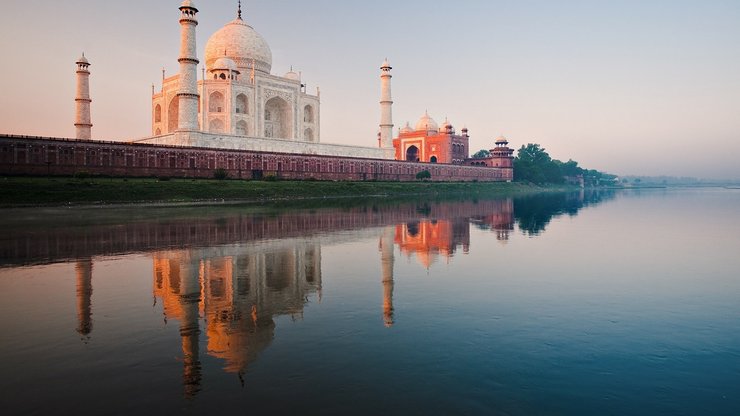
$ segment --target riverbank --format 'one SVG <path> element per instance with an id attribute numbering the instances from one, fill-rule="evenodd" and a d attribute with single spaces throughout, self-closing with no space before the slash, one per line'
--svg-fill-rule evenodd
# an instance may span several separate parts
<path id="1" fill-rule="evenodd" d="M 34 177 L 2 177 L 0 181 L 0 207 L 34 206 L 87 205 L 158 203 L 206 203 L 218 201 L 260 202 L 267 201 L 355 197 L 378 198 L 421 195 L 432 197 L 447 195 L 484 196 L 509 195 L 536 192 L 553 189 L 518 183 L 478 183 L 474 182 L 456 183 L 416 182 L 334 182 L 312 181 L 252 181 L 172 179 L 168 180 L 148 179 L 96 178 Z"/>

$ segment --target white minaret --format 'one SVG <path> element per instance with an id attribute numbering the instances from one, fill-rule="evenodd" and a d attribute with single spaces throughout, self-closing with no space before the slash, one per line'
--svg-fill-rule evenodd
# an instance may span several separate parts
<path id="1" fill-rule="evenodd" d="M 391 327 L 394 322 L 393 293 L 394 285 L 394 232 L 395 230 L 393 226 L 385 228 L 381 237 L 379 245 L 381 253 L 381 264 L 383 292 L 383 316 L 385 327 Z"/>
<path id="2" fill-rule="evenodd" d="M 75 100 L 76 104 L 76 116 L 75 120 L 76 136 L 77 139 L 91 139 L 91 129 L 92 127 L 90 110 L 91 104 L 89 89 L 89 79 L 90 73 L 88 69 L 90 64 L 83 54 L 76 63 L 77 67 L 77 81 L 76 96 Z"/>
<path id="3" fill-rule="evenodd" d="M 380 134 L 380 147 L 385 149 L 392 148 L 393 133 L 392 108 L 393 101 L 391 95 L 391 80 L 392 76 L 390 72 L 392 68 L 386 58 L 381 67 L 381 99 L 380 103 L 381 109 Z"/>
<path id="4" fill-rule="evenodd" d="M 180 65 L 179 92 L 178 93 L 179 107 L 178 130 L 191 131 L 198 130 L 198 107 L 199 95 L 197 85 L 197 66 L 199 63 L 196 53 L 196 27 L 198 23 L 196 17 L 197 9 L 191 0 L 184 0 L 179 9 L 181 12 L 180 20 L 181 30 L 181 38 L 180 55 L 178 61 Z"/>

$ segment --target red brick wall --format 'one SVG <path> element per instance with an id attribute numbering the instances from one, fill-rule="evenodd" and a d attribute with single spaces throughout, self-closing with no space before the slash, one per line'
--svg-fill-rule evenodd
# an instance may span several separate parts
<path id="1" fill-rule="evenodd" d="M 227 150 L 97 141 L 81 141 L 69 139 L 0 135 L 0 175 L 47 175 L 56 176 L 71 175 L 83 171 L 93 174 L 126 177 L 157 177 L 212 178 L 216 169 L 225 169 L 231 178 L 252 179 L 271 175 L 286 179 L 355 180 L 414 181 L 418 172 L 428 169 L 434 181 L 507 181 L 513 179 L 513 170 L 484 167 L 406 162 L 386 160 L 233 150 Z"/>

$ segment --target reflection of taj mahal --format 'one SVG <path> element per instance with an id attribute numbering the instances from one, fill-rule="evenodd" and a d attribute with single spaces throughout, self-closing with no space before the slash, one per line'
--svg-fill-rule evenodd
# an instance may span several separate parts
<path id="1" fill-rule="evenodd" d="M 284 315 L 301 315 L 308 295 L 321 290 L 321 251 L 318 245 L 303 240 L 289 244 L 267 244 L 255 250 L 240 248 L 235 250 L 223 249 L 207 249 L 158 253 L 154 255 L 154 296 L 162 301 L 165 318 L 179 321 L 184 360 L 184 381 L 187 394 L 194 394 L 200 382 L 199 334 L 205 331 L 207 354 L 225 361 L 224 370 L 241 376 L 248 366 L 272 341 L 275 325 L 273 317 Z"/>
<path id="2" fill-rule="evenodd" d="M 243 242 L 213 241 L 198 248 L 169 251 L 165 240 L 152 254 L 152 284 L 155 303 L 161 305 L 164 319 L 168 325 L 178 325 L 182 354 L 182 373 L 185 396 L 192 396 L 198 393 L 203 382 L 202 361 L 205 355 L 221 360 L 224 371 L 235 374 L 242 382 L 246 370 L 274 340 L 277 318 L 281 316 L 302 317 L 306 306 L 314 294 L 321 302 L 322 290 L 322 242 L 337 243 L 336 235 L 286 237 L 284 229 L 278 235 L 252 236 Z M 514 223 L 512 200 L 508 200 L 469 203 L 452 206 L 436 205 L 423 215 L 418 214 L 420 207 L 412 204 L 407 220 L 370 228 L 367 237 L 378 238 L 379 282 L 382 287 L 382 299 L 378 299 L 378 321 L 391 328 L 395 323 L 394 296 L 396 253 L 414 257 L 428 270 L 440 255 L 449 260 L 460 246 L 465 253 L 469 251 L 471 223 L 493 231 L 505 230 L 507 236 Z M 84 342 L 90 342 L 93 329 L 93 261 L 91 255 L 76 260 L 77 331 Z M 148 232 L 144 234 L 179 235 L 168 225 L 159 225 L 164 232 Z M 291 216 L 279 217 L 274 224 L 302 223 Z M 356 223 L 363 223 L 364 214 L 356 213 Z M 121 240 L 136 240 L 125 234 L 121 234 Z M 325 218 L 333 218 L 337 213 L 330 213 Z M 274 228 L 269 224 L 261 223 L 266 228 Z M 106 231 L 105 240 L 111 236 Z"/>
<path id="3" fill-rule="evenodd" d="M 205 64 L 201 78 L 197 83 L 197 124 L 200 130 L 208 133 L 295 140 L 309 142 L 319 142 L 319 97 L 306 92 L 299 73 L 291 71 L 282 76 L 271 75 L 272 53 L 268 44 L 242 17 L 241 7 L 239 7 L 237 18 L 228 23 L 210 37 L 205 47 Z M 152 95 L 152 134 L 158 136 L 177 131 L 179 127 L 181 86 L 185 75 L 181 73 L 163 79 L 162 90 Z M 190 39 L 187 32 L 197 24 L 193 14 L 188 16 L 183 43 Z M 181 65 L 191 65 L 198 60 L 191 57 L 180 56 Z"/>

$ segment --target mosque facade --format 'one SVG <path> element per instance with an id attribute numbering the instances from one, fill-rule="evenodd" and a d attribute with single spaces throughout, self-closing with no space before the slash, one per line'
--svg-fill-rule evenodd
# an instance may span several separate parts
<path id="1" fill-rule="evenodd" d="M 399 134 L 393 141 L 396 160 L 402 160 L 414 162 L 419 162 L 453 164 L 463 164 L 469 155 L 469 137 L 467 128 L 462 129 L 461 134 L 457 134 L 452 124 L 446 118 L 441 128 L 426 112 L 419 120 L 413 129 L 408 122 L 405 127 L 401 128 Z"/>

